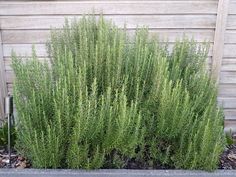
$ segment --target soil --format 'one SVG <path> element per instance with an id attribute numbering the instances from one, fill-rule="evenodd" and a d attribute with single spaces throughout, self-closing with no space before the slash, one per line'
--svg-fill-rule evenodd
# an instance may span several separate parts
<path id="1" fill-rule="evenodd" d="M 9 156 L 7 150 L 5 148 L 1 148 L 0 151 L 0 168 L 14 168 L 19 169 L 30 168 L 31 166 L 30 162 L 25 158 L 19 154 L 17 154 L 17 152 L 13 150 L 12 149 L 11 156 L 11 164 L 9 164 Z"/>
<path id="2" fill-rule="evenodd" d="M 6 149 L 2 148 L 0 148 L 0 168 L 14 168 L 19 169 L 30 168 L 31 166 L 30 161 L 23 157 L 22 155 L 18 154 L 17 153 L 17 152 L 13 150 L 13 151 L 11 154 L 11 165 L 9 165 L 9 157 Z M 219 169 L 225 169 L 227 170 L 236 169 L 236 144 L 232 145 L 229 145 L 225 150 L 220 157 L 220 160 Z M 148 166 L 148 164 L 143 164 L 132 159 L 130 159 L 127 164 L 124 168 L 129 169 L 150 169 Z M 157 169 L 169 169 L 172 167 L 166 166 L 160 166 L 156 164 L 154 168 Z"/>
<path id="3" fill-rule="evenodd" d="M 219 168 L 222 169 L 236 169 L 236 143 L 235 145 L 231 145 L 227 147 L 223 153 L 220 158 L 220 164 Z"/>

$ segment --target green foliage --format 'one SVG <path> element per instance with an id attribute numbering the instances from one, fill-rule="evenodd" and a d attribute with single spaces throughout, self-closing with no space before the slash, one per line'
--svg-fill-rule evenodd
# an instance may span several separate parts
<path id="1" fill-rule="evenodd" d="M 225 134 L 226 140 L 227 145 L 229 146 L 235 144 L 232 134 L 232 130 L 230 128 L 230 131 Z"/>
<path id="2" fill-rule="evenodd" d="M 219 155 L 223 149 L 225 142 L 223 131 L 223 115 L 216 102 L 217 93 L 214 81 L 211 80 L 205 68 L 205 61 L 208 51 L 208 45 L 200 45 L 193 41 L 185 38 L 181 41 L 177 41 L 170 53 L 168 49 L 168 45 L 159 43 L 157 39 L 150 39 L 146 28 L 138 30 L 132 39 L 125 30 L 119 29 L 110 22 L 105 21 L 102 16 L 97 20 L 92 16 L 70 23 L 66 22 L 63 30 L 52 30 L 50 43 L 48 43 L 48 53 L 50 57 L 50 64 L 40 62 L 37 58 L 33 48 L 33 58 L 23 62 L 13 53 L 13 67 L 17 78 L 14 85 L 14 92 L 15 102 L 18 113 L 18 123 L 19 137 L 17 141 L 18 150 L 32 160 L 33 166 L 39 168 L 124 168 L 131 158 L 154 167 L 158 163 L 178 168 L 211 170 L 216 168 Z"/>
<path id="3" fill-rule="evenodd" d="M 1 128 L 0 126 L 0 147 L 2 147 L 6 148 L 8 144 L 8 123 L 6 122 L 4 122 L 2 126 Z M 11 136 L 10 134 L 11 138 L 10 136 L 11 140 L 11 145 L 13 146 L 15 145 L 16 137 L 16 130 L 14 126 L 12 126 L 11 129 Z"/>

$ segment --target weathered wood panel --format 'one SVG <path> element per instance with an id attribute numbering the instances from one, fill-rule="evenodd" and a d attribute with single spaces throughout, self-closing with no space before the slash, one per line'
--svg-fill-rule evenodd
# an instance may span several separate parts
<path id="1" fill-rule="evenodd" d="M 235 53 L 236 49 L 236 44 L 233 44 L 225 43 L 224 48 L 224 53 L 223 57 L 226 58 L 235 58 L 236 57 L 236 53 L 235 55 L 236 51 Z"/>
<path id="2" fill-rule="evenodd" d="M 231 98 L 225 97 L 219 97 L 218 100 L 218 102 L 223 108 L 228 109 L 234 109 L 236 106 L 236 97 L 229 97 Z"/>
<path id="3" fill-rule="evenodd" d="M 207 2 L 209 1 L 165 1 L 163 4 L 163 1 L 116 1 L 103 1 L 101 2 L 97 1 L 93 1 L 89 2 L 87 1 L 65 2 L 41 1 L 43 2 L 25 3 L 24 2 L 12 3 L 9 7 L 9 2 L 0 4 L 0 15 L 43 15 L 51 15 L 59 14 L 68 15 L 75 15 L 87 13 L 89 12 L 87 11 L 93 9 L 93 13 L 98 14 L 103 13 L 104 15 L 107 14 L 125 15 L 126 14 L 139 14 L 143 15 L 148 14 L 148 15 L 153 14 L 177 14 L 181 12 L 183 14 L 216 14 L 217 2 L 215 1 Z"/>
<path id="4" fill-rule="evenodd" d="M 221 67 L 222 63 L 223 54 L 224 50 L 224 38 L 226 26 L 226 21 L 228 14 L 228 12 L 229 0 L 219 0 L 218 5 L 217 17 L 216 22 L 216 27 L 214 39 L 213 53 L 212 72 L 212 78 L 217 81 L 216 82 L 218 85 L 219 80 Z"/>
<path id="5" fill-rule="evenodd" d="M 236 72 L 226 71 L 222 71 L 220 75 L 221 75 L 220 80 L 221 82 L 219 83 L 226 84 L 236 84 Z"/>
<path id="6" fill-rule="evenodd" d="M 236 15 L 230 14 L 228 15 L 227 24 L 227 29 L 229 30 L 231 30 L 234 29 L 232 30 L 236 29 Z"/>
<path id="7" fill-rule="evenodd" d="M 168 28 L 166 29 L 173 28 L 179 28 L 183 29 L 188 28 L 201 28 L 199 29 L 205 28 L 209 29 L 210 28 L 215 28 L 215 24 L 216 16 L 212 15 L 159 15 L 161 16 L 153 15 L 118 15 L 114 16 L 110 15 L 107 15 L 103 17 L 108 20 L 112 20 L 118 27 L 124 27 L 125 22 L 127 29 L 134 29 L 138 26 L 145 26 L 151 28 L 151 29 L 156 28 L 156 29 L 161 28 Z M 4 16 L 0 16 L 1 24 L 2 29 L 40 29 L 61 28 L 64 23 L 66 18 L 71 21 L 82 18 L 81 14 L 75 16 L 15 16 L 10 16 L 6 17 Z"/>
<path id="8" fill-rule="evenodd" d="M 226 30 L 225 35 L 225 39 L 224 40 L 225 44 L 236 44 L 236 30 Z"/>
<path id="9" fill-rule="evenodd" d="M 235 0 L 231 0 L 229 8 L 229 13 L 230 15 L 235 14 L 236 14 L 236 9 L 235 11 L 236 7 L 236 1 Z"/>
<path id="10" fill-rule="evenodd" d="M 228 132 L 236 132 L 236 121 L 234 120 L 225 120 L 225 131 Z"/>
<path id="11" fill-rule="evenodd" d="M 235 71 L 236 73 L 236 66 L 235 68 L 236 64 L 236 58 L 223 58 L 221 69 L 221 71 Z"/>
<path id="12" fill-rule="evenodd" d="M 230 120 L 231 123 L 234 120 L 236 123 L 236 22 L 235 24 L 236 16 L 236 2 L 235 0 L 231 0 L 229 6 L 229 13 L 226 24 L 226 29 L 224 42 L 224 46 L 223 57 L 220 76 L 219 95 L 219 100 L 225 109 L 225 115 L 227 120 Z M 231 125 L 228 123 L 224 125 L 228 128 L 230 128 L 234 127 L 235 131 L 235 124 L 231 124 Z"/>
<path id="13" fill-rule="evenodd" d="M 7 74 L 3 71 L 5 71 L 4 69 L 3 54 L 2 42 L 1 37 L 2 35 L 0 30 L 0 119 L 3 119 L 5 115 L 4 114 L 4 97 L 5 97 L 7 93 L 5 92 L 7 92 L 6 89 L 6 79 L 5 74 Z"/>
<path id="14" fill-rule="evenodd" d="M 3 47 L 4 57 L 11 57 L 12 51 L 13 51 L 19 55 L 23 57 L 24 56 L 31 56 L 32 52 L 32 44 L 3 44 Z M 42 57 L 46 57 L 48 56 L 46 47 L 45 45 L 47 44 L 35 44 L 34 47 L 35 47 L 37 56 Z"/>
<path id="15" fill-rule="evenodd" d="M 225 84 L 221 83 L 219 86 L 219 96 L 222 97 L 227 97 L 231 98 L 232 97 L 236 97 L 236 85 L 234 84 Z"/>
<path id="16" fill-rule="evenodd" d="M 236 109 L 224 109 L 225 119 L 226 120 L 230 120 L 235 121 L 236 119 Z"/>

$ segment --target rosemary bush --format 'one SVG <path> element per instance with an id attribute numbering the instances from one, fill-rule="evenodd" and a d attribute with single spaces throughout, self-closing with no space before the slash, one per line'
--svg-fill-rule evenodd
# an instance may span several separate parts
<path id="1" fill-rule="evenodd" d="M 42 63 L 37 59 L 36 52 L 33 48 L 33 57 L 25 61 L 13 54 L 13 66 L 16 76 L 14 91 L 15 102 L 18 113 L 18 122 L 17 127 L 18 133 L 17 148 L 19 152 L 24 154 L 31 160 L 34 167 L 41 168 L 127 168 L 130 162 L 142 164 L 141 168 L 151 167 L 155 168 L 159 165 L 178 168 L 211 170 L 217 167 L 219 155 L 223 149 L 225 141 L 223 131 L 223 115 L 216 102 L 217 92 L 214 81 L 211 80 L 205 68 L 205 62 L 208 51 L 208 45 L 198 45 L 192 40 L 185 39 L 176 42 L 172 51 L 168 52 L 168 45 L 160 43 L 157 39 L 148 39 L 148 29 L 137 30 L 134 37 L 130 38 L 125 30 L 118 29 L 112 22 L 106 22 L 102 16 L 97 21 L 93 15 L 70 23 L 66 22 L 62 30 L 51 30 L 51 40 L 48 44 L 48 53 L 50 57 L 50 63 L 46 62 Z"/>

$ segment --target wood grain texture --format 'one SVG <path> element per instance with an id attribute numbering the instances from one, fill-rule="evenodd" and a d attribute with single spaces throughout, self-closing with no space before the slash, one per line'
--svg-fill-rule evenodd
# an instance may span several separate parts
<path id="1" fill-rule="evenodd" d="M 224 43 L 227 44 L 236 44 L 236 30 L 226 30 L 225 35 Z"/>
<path id="2" fill-rule="evenodd" d="M 144 15 L 151 14 L 187 14 L 216 14 L 217 5 L 216 1 L 164 1 L 146 1 L 148 2 L 140 1 L 90 1 L 92 2 L 84 1 L 76 1 L 70 3 L 66 2 L 44 1 L 45 2 L 23 3 L 25 2 L 13 3 L 6 3 L 0 2 L 0 15 L 53 15 L 57 14 L 66 15 L 76 15 L 81 14 L 88 13 L 88 9 L 93 9 L 93 13 L 98 14 L 102 13 L 111 15 L 112 14 L 118 15 L 131 14 L 140 14 Z"/>
<path id="3" fill-rule="evenodd" d="M 236 132 L 236 121 L 234 120 L 225 120 L 224 127 L 225 125 L 225 130 L 224 128 L 225 132 Z"/>
<path id="4" fill-rule="evenodd" d="M 218 101 L 219 105 L 226 109 L 235 109 L 236 105 L 236 97 L 229 97 L 231 98 L 227 97 L 218 97 Z"/>
<path id="5" fill-rule="evenodd" d="M 13 50 L 17 55 L 25 57 L 27 56 L 31 56 L 32 52 L 32 46 L 33 48 L 32 44 L 3 44 L 3 49 L 4 57 L 10 57 L 12 53 Z M 34 47 L 35 47 L 37 56 L 42 57 L 46 57 L 48 56 L 46 46 L 45 44 L 35 44 Z"/>
<path id="6" fill-rule="evenodd" d="M 236 97 L 236 84 L 232 83 L 234 84 L 225 84 L 221 83 L 219 86 L 219 97 Z"/>
<path id="7" fill-rule="evenodd" d="M 236 73 L 236 58 L 223 58 L 221 69 L 221 71 L 235 71 Z"/>
<path id="8" fill-rule="evenodd" d="M 217 81 L 215 82 L 217 83 L 219 82 L 220 74 L 224 49 L 224 38 L 226 26 L 226 23 L 228 15 L 229 0 L 219 0 L 218 5 L 218 9 L 216 23 L 216 27 L 214 39 L 213 52 L 212 69 L 212 78 Z"/>
<path id="9" fill-rule="evenodd" d="M 236 44 L 231 44 L 225 43 L 223 53 L 223 57 L 226 58 L 235 58 L 236 56 Z"/>
<path id="10" fill-rule="evenodd" d="M 202 1 L 207 2 L 205 1 L 210 2 L 218 2 L 218 0 L 80 0 L 82 2 L 90 2 L 97 3 L 98 1 L 101 2 L 122 2 L 120 3 L 125 2 L 152 2 L 159 1 L 164 2 L 168 1 L 173 2 L 179 1 L 179 2 L 183 1 L 187 2 L 185 1 L 200 2 L 204 2 Z M 35 1 L 33 0 L 9 0 L 11 1 L 7 0 L 1 0 L 1 3 L 13 4 L 18 3 L 35 3 Z M 54 1 L 52 2 L 59 3 L 65 2 L 69 3 L 73 3 L 79 0 L 51 0 Z M 37 2 L 44 2 L 49 0 L 37 0 Z"/>
<path id="11" fill-rule="evenodd" d="M 235 30 L 236 28 L 236 14 L 231 15 L 233 14 L 229 15 L 231 14 L 228 15 L 227 24 L 227 29 L 230 30 Z"/>
<path id="12" fill-rule="evenodd" d="M 6 80 L 4 65 L 3 60 L 3 51 L 2 44 L 1 35 L 2 37 L 1 33 L 1 29 L 0 31 L 0 119 L 4 119 L 4 99 L 7 93 Z"/>
<path id="13" fill-rule="evenodd" d="M 223 71 L 219 74 L 221 75 L 220 79 L 220 83 L 225 84 L 236 84 L 236 72 L 232 71 Z"/>
<path id="14" fill-rule="evenodd" d="M 205 28 L 210 29 L 214 29 L 215 27 L 216 15 L 159 15 L 161 16 L 155 15 L 150 15 L 146 16 L 140 15 L 117 15 L 113 16 L 107 15 L 103 17 L 108 20 L 112 20 L 118 27 L 124 27 L 124 23 L 128 29 L 133 29 L 137 28 L 137 26 L 141 27 L 145 26 L 151 28 L 151 29 L 155 28 L 156 29 L 165 28 L 169 29 L 178 28 L 184 29 L 188 28 L 203 29 Z M 7 16 L 9 17 L 4 16 L 0 16 L 1 24 L 1 29 L 40 29 L 61 28 L 64 23 L 66 17 L 70 21 L 77 19 L 79 19 L 83 16 Z"/>
<path id="15" fill-rule="evenodd" d="M 236 1 L 232 0 L 230 2 L 229 10 L 229 14 L 234 15 L 232 14 L 236 15 Z"/>
<path id="16" fill-rule="evenodd" d="M 231 120 L 236 121 L 236 109 L 224 109 L 225 119 L 226 120 Z"/>
<path id="17" fill-rule="evenodd" d="M 226 129 L 228 129 L 233 127 L 236 132 L 236 125 L 231 123 L 236 121 L 236 50 L 236 22 L 235 24 L 236 17 L 236 2 L 235 0 L 231 0 L 230 2 L 229 9 L 229 14 L 227 19 L 225 35 L 224 44 L 223 57 L 221 70 L 220 75 L 219 97 L 220 99 L 221 104 L 223 105 L 226 118 L 226 121 L 231 120 L 225 125 Z"/>

